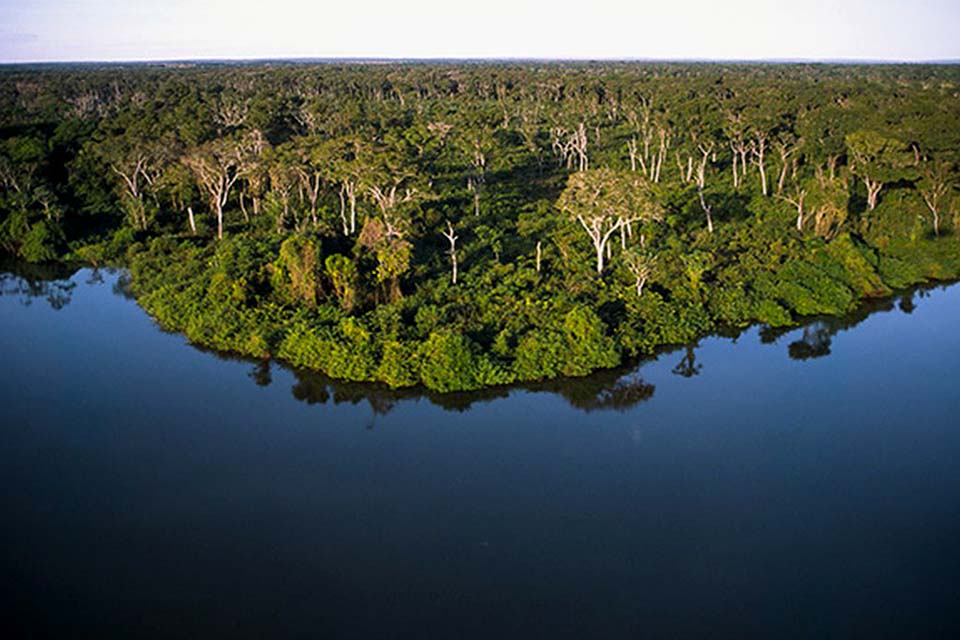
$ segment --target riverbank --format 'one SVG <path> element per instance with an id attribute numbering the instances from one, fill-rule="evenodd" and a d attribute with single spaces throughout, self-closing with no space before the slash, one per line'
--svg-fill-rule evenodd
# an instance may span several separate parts
<path id="1" fill-rule="evenodd" d="M 524 265 L 500 265 L 495 278 L 464 279 L 456 287 L 434 280 L 394 302 L 348 312 L 330 300 L 309 305 L 286 298 L 290 284 L 284 280 L 281 239 L 240 235 L 207 245 L 188 239 L 161 238 L 130 251 L 132 289 L 141 305 L 164 329 L 182 332 L 194 344 L 256 358 L 273 358 L 340 380 L 383 383 L 394 388 L 422 385 L 434 392 L 446 393 L 584 375 L 652 354 L 665 347 L 687 344 L 724 328 L 737 330 L 758 323 L 774 328 L 796 327 L 812 316 L 843 316 L 867 300 L 886 297 L 919 283 L 960 279 L 960 244 L 956 236 L 918 237 L 909 242 L 869 242 L 869 235 L 843 233 L 830 240 L 783 235 L 769 218 L 740 222 L 719 233 L 690 236 L 686 250 L 666 249 L 661 254 L 662 269 L 640 297 L 622 280 L 596 278 L 582 282 L 577 293 L 539 286 L 562 274 L 541 274 Z M 314 249 L 322 262 L 323 241 L 318 239 Z"/>

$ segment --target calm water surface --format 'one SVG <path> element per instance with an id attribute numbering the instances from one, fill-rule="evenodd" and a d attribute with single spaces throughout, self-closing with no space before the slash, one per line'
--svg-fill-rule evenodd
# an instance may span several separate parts
<path id="1" fill-rule="evenodd" d="M 960 637 L 960 285 L 915 293 L 844 321 L 824 321 L 780 335 L 756 329 L 665 354 L 637 368 L 566 384 L 433 399 L 410 392 L 397 396 L 377 387 L 341 385 L 279 367 L 219 358 L 160 331 L 123 291 L 116 273 L 81 272 L 0 277 L 0 569 L 6 613 L 20 637 L 307 638 Z"/>

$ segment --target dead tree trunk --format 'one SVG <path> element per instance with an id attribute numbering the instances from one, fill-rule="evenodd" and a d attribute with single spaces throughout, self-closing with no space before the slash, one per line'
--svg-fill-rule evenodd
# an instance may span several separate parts
<path id="1" fill-rule="evenodd" d="M 697 167 L 696 180 L 699 200 L 702 208 L 706 216 L 708 232 L 713 234 L 712 205 L 707 204 L 704 194 L 707 164 L 714 149 L 714 143 L 702 143 L 698 145 L 701 157 Z"/>
<path id="2" fill-rule="evenodd" d="M 798 189 L 795 195 L 791 196 L 779 195 L 780 198 L 794 206 L 797 212 L 796 225 L 795 225 L 798 232 L 803 232 L 804 212 L 804 204 L 807 193 L 806 190 Z"/>
<path id="3" fill-rule="evenodd" d="M 458 274 L 458 266 L 456 250 L 456 242 L 459 238 L 455 234 L 452 224 L 447 220 L 447 230 L 440 233 L 448 240 L 450 246 L 448 252 L 451 262 L 451 280 L 452 284 L 457 284 Z"/>
<path id="4" fill-rule="evenodd" d="M 874 180 L 867 176 L 863 176 L 863 181 L 867 190 L 868 209 L 872 211 L 877 207 L 879 194 L 883 188 L 884 184 L 878 180 Z"/>
<path id="5" fill-rule="evenodd" d="M 762 195 L 767 196 L 768 192 L 765 163 L 765 154 L 767 146 L 767 137 L 765 133 L 757 132 L 755 135 L 755 140 L 750 149 L 759 171 Z"/>

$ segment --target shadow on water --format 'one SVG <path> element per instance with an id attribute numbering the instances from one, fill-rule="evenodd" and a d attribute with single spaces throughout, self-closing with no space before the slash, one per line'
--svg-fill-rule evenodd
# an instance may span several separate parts
<path id="1" fill-rule="evenodd" d="M 699 341 L 683 348 L 684 355 L 679 363 L 673 368 L 672 372 L 677 375 L 687 378 L 691 378 L 699 374 L 702 370 L 702 364 L 697 363 L 696 358 L 695 350 L 699 343 Z"/>
<path id="2" fill-rule="evenodd" d="M 931 289 L 938 288 L 941 284 L 927 284 L 901 293 L 895 297 L 868 300 L 846 315 L 813 317 L 798 327 L 794 326 L 782 328 L 764 327 L 760 330 L 761 343 L 768 344 L 776 343 L 782 336 L 801 330 L 801 336 L 787 345 L 790 358 L 801 361 L 825 357 L 831 354 L 832 340 L 835 335 L 854 328 L 875 314 L 889 312 L 896 308 L 906 314 L 911 314 L 917 307 L 916 299 L 927 297 Z"/>
<path id="3" fill-rule="evenodd" d="M 17 261 L 0 260 L 0 296 L 16 296 L 23 305 L 28 306 L 38 299 L 46 301 L 53 310 L 60 310 L 71 302 L 73 290 L 78 285 L 70 279 L 79 271 L 79 267 L 60 264 L 34 264 Z M 96 269 L 92 273 L 97 274 Z"/>
<path id="4" fill-rule="evenodd" d="M 368 404 L 374 416 L 385 415 L 403 401 L 426 401 L 447 411 L 463 412 L 478 404 L 506 397 L 515 392 L 552 394 L 563 398 L 570 406 L 585 411 L 625 411 L 652 398 L 656 387 L 643 379 L 641 371 L 645 364 L 677 352 L 683 354 L 671 373 L 686 378 L 692 378 L 702 373 L 703 365 L 697 361 L 696 352 L 700 345 L 698 341 L 684 346 L 665 347 L 649 358 L 631 360 L 617 368 L 600 371 L 581 378 L 559 379 L 495 387 L 469 392 L 437 393 L 423 387 L 395 389 L 379 383 L 341 381 L 313 371 L 295 368 L 278 361 L 252 359 L 193 345 L 196 349 L 226 361 L 242 362 L 253 365 L 247 375 L 257 386 L 266 387 L 274 383 L 273 367 L 278 366 L 291 372 L 295 380 L 290 392 L 294 398 L 308 404 Z M 918 300 L 943 283 L 934 283 L 917 287 L 890 298 L 868 300 L 846 316 L 813 317 L 800 325 L 777 328 L 762 325 L 758 332 L 762 344 L 774 344 L 782 337 L 799 332 L 799 336 L 787 344 L 789 357 L 799 362 L 831 355 L 832 338 L 838 333 L 854 328 L 872 315 L 897 309 L 910 315 L 916 308 Z M 18 296 L 21 304 L 30 305 L 34 300 L 43 299 L 56 311 L 70 304 L 81 267 L 65 265 L 35 265 L 19 262 L 2 262 L 0 266 L 0 295 Z M 104 284 L 109 274 L 112 293 L 127 299 L 133 299 L 128 275 L 125 271 L 83 269 L 83 282 L 88 286 Z M 748 329 L 719 331 L 716 335 L 736 341 Z"/>
<path id="5" fill-rule="evenodd" d="M 635 369 L 627 367 L 603 371 L 581 378 L 554 380 L 516 385 L 494 387 L 468 392 L 436 393 L 422 387 L 394 389 L 378 383 L 340 381 L 312 371 L 293 368 L 267 360 L 255 362 L 248 376 L 258 385 L 267 386 L 273 382 L 272 366 L 276 365 L 290 370 L 296 381 L 291 390 L 293 397 L 308 404 L 368 404 L 375 415 L 387 415 L 400 401 L 425 400 L 447 411 L 463 412 L 478 404 L 506 397 L 516 391 L 553 394 L 563 398 L 573 407 L 587 412 L 599 410 L 624 411 L 651 398 L 655 389 L 654 385 L 646 383 Z M 216 353 L 217 357 L 238 360 L 235 356 Z"/>
<path id="6" fill-rule="evenodd" d="M 602 410 L 625 411 L 652 398 L 656 386 L 646 382 L 640 373 L 644 365 L 662 357 L 682 351 L 681 359 L 672 369 L 673 374 L 686 378 L 693 378 L 702 372 L 703 366 L 697 359 L 696 351 L 700 345 L 698 341 L 681 347 L 666 347 L 649 358 L 632 360 L 617 368 L 599 371 L 585 377 L 560 379 L 489 388 L 477 391 L 441 394 L 421 387 L 394 389 L 375 383 L 353 383 L 336 380 L 315 372 L 287 367 L 297 379 L 291 391 L 294 397 L 309 404 L 369 403 L 374 415 L 386 415 L 399 401 L 424 399 L 448 411 L 466 411 L 476 404 L 506 397 L 513 391 L 554 394 L 563 398 L 573 407 L 586 412 Z M 935 283 L 917 287 L 890 298 L 868 300 L 846 316 L 811 317 L 803 324 L 780 328 L 762 326 L 758 332 L 762 344 L 775 344 L 781 337 L 799 332 L 799 337 L 786 345 L 790 359 L 801 361 L 828 356 L 831 352 L 832 339 L 837 333 L 854 328 L 871 316 L 898 308 L 907 315 L 916 309 L 917 299 L 929 296 L 929 291 L 943 285 Z M 258 385 L 266 386 L 272 383 L 271 361 L 257 361 L 248 376 Z M 721 332 L 716 335 L 736 340 L 745 330 Z M 227 354 L 217 353 L 217 357 L 239 359 Z"/>

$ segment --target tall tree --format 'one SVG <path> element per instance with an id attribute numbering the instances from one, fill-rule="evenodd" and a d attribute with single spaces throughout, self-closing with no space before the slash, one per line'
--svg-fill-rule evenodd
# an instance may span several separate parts
<path id="1" fill-rule="evenodd" d="M 859 130 L 846 136 L 846 142 L 851 161 L 851 170 L 862 180 L 867 191 L 868 210 L 873 211 L 877 206 L 880 193 L 884 185 L 906 177 L 905 171 L 914 163 L 914 158 L 901 141 L 872 130 Z"/>
<path id="2" fill-rule="evenodd" d="M 941 158 L 931 160 L 925 159 L 920 165 L 920 172 L 921 178 L 917 185 L 918 191 L 932 216 L 934 234 L 938 236 L 940 229 L 940 218 L 951 191 L 951 179 L 953 171 L 952 164 Z"/>
<path id="3" fill-rule="evenodd" d="M 200 147 L 184 158 L 184 162 L 193 173 L 199 187 L 207 196 L 211 212 L 215 214 L 217 221 L 217 238 L 223 239 L 223 214 L 232 188 L 236 182 L 250 170 L 257 145 L 257 141 L 249 138 L 217 139 Z"/>
<path id="4" fill-rule="evenodd" d="M 590 239 L 596 253 L 596 269 L 598 274 L 603 272 L 608 242 L 614 233 L 634 222 L 642 222 L 662 219 L 662 209 L 654 199 L 647 181 L 636 173 L 603 168 L 573 173 L 569 176 L 567 184 L 558 201 L 558 208 L 573 220 L 580 224 Z"/>

